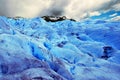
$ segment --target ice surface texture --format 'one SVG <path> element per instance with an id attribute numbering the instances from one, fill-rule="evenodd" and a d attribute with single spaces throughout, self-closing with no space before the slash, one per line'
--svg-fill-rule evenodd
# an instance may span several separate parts
<path id="1" fill-rule="evenodd" d="M 65 20 L 56 22 L 47 22 L 41 18 L 34 18 L 30 19 L 20 18 L 16 19 L 3 17 L 0 17 L 0 80 L 120 80 L 120 42 L 120 22 L 116 22 L 94 21 L 89 21 L 77 22 L 69 20 Z"/>

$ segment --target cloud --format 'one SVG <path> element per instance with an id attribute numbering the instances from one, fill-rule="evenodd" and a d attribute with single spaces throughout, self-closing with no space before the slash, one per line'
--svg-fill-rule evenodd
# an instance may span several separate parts
<path id="1" fill-rule="evenodd" d="M 40 15 L 44 16 L 45 15 L 55 16 L 59 16 L 64 15 L 64 11 L 65 5 L 66 7 L 69 3 L 69 0 L 51 0 L 52 2 L 48 8 L 47 9 L 43 9 L 40 13 Z"/>
<path id="2" fill-rule="evenodd" d="M 113 8 L 114 9 L 118 11 L 120 11 L 120 2 L 112 6 Z"/>
<path id="3" fill-rule="evenodd" d="M 104 12 L 106 12 L 112 10 L 120 10 L 120 0 L 0 0 L 0 15 L 8 16 L 12 17 L 16 16 L 29 17 L 33 17 L 49 15 L 60 16 L 66 16 L 70 18 L 73 18 L 79 20 L 83 19 L 88 18 L 91 16 L 95 16 L 99 15 Z"/>
<path id="4" fill-rule="evenodd" d="M 113 7 L 115 5 L 119 3 L 120 3 L 120 0 L 73 0 L 75 1 L 71 1 L 69 5 L 66 7 L 65 14 L 70 17 L 73 17 L 77 19 L 83 19 L 87 17 L 90 17 L 92 15 L 93 16 L 97 14 L 99 15 L 99 13 L 106 12 L 110 10 L 113 10 L 117 8 Z M 86 13 L 88 14 L 86 16 L 82 16 Z"/>
<path id="5" fill-rule="evenodd" d="M 108 17 L 114 17 L 118 14 L 116 13 L 113 14 Z"/>
<path id="6" fill-rule="evenodd" d="M 116 17 L 111 18 L 111 21 L 120 21 L 120 16 L 116 16 Z"/>
<path id="7" fill-rule="evenodd" d="M 93 11 L 95 12 L 90 12 L 89 15 L 92 16 L 99 16 L 101 13 L 97 11 Z"/>
<path id="8" fill-rule="evenodd" d="M 52 2 L 52 0 L 43 0 L 45 1 L 41 0 L 0 0 L 0 7 L 1 5 L 0 10 L 0 14 L 3 13 L 4 13 L 5 16 L 9 16 L 12 17 L 16 16 L 29 17 L 34 17 L 38 15 L 39 13 L 40 12 L 44 9 L 48 8 Z M 2 10 L 1 12 L 2 7 L 3 9 L 5 6 L 5 10 Z"/>

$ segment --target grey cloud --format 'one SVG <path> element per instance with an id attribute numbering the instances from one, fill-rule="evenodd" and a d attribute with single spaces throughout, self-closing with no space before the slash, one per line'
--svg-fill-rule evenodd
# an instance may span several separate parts
<path id="1" fill-rule="evenodd" d="M 14 0 L 0 0 L 0 16 L 14 17 L 16 13 L 19 9 L 20 8 L 14 8 L 12 7 L 18 7 L 19 5 L 18 4 L 20 3 L 18 3 Z M 17 6 L 16 6 L 16 5 L 17 5 Z"/>
<path id="2" fill-rule="evenodd" d="M 60 16 L 64 14 L 64 10 L 65 6 L 67 6 L 69 4 L 69 0 L 53 0 L 51 6 L 50 4 L 49 8 L 45 9 L 40 12 L 40 16 L 48 15 L 51 16 Z"/>
<path id="3" fill-rule="evenodd" d="M 66 7 L 69 3 L 69 0 L 35 0 L 37 1 L 31 0 L 32 1 L 28 0 L 18 0 L 20 1 L 16 0 L 0 0 L 0 15 L 12 17 L 16 16 L 20 16 L 21 15 L 23 17 L 27 17 L 29 15 L 31 15 L 30 17 L 43 16 L 48 15 L 59 16 L 64 15 L 64 11 L 65 5 Z M 33 14 L 31 13 L 35 14 L 37 15 L 32 15 Z M 37 3 L 35 2 L 39 2 L 39 4 Z"/>
<path id="4" fill-rule="evenodd" d="M 101 8 L 95 9 L 101 11 L 108 10 L 112 10 L 110 9 L 116 10 L 112 7 L 115 5 L 119 3 L 120 3 L 120 0 L 112 0 L 107 3 L 104 3 L 104 4 L 99 7 Z"/>
<path id="5" fill-rule="evenodd" d="M 8 16 L 9 14 L 8 15 L 7 5 L 5 0 L 0 0 L 0 16 Z"/>

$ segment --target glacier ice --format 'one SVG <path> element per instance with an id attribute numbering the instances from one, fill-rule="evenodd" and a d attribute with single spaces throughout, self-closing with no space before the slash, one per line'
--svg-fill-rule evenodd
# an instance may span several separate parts
<path id="1" fill-rule="evenodd" d="M 119 73 L 120 75 L 120 22 L 95 21 L 89 21 L 77 22 L 69 20 L 66 20 L 54 22 L 47 22 L 41 18 L 31 18 L 33 19 L 20 18 L 16 19 L 4 17 L 1 16 L 0 19 L 0 80 L 54 80 L 119 80 L 120 78 Z"/>

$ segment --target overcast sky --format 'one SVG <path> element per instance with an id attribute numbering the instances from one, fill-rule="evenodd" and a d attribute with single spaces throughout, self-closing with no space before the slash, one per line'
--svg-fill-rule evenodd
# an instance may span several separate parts
<path id="1" fill-rule="evenodd" d="M 73 18 L 79 20 L 83 19 L 94 18 L 94 19 L 99 16 L 101 16 L 103 20 L 105 16 L 106 18 L 106 19 L 115 20 L 120 20 L 120 0 L 0 0 L 0 15 L 3 16 L 13 17 L 18 16 L 30 18 L 35 17 L 43 16 L 48 15 L 59 16 L 63 16 L 63 15 L 68 17 L 69 18 Z M 104 13 L 104 17 L 103 15 Z M 106 13 L 106 16 L 105 15 Z"/>

